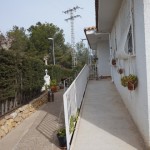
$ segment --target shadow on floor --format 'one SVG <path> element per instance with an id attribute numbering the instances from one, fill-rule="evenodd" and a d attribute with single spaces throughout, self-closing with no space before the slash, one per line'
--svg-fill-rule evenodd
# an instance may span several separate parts
<path id="1" fill-rule="evenodd" d="M 104 143 L 107 145 L 108 143 L 114 145 L 116 140 L 118 143 L 118 149 L 119 147 L 119 140 L 121 144 L 120 146 L 126 145 L 127 146 L 132 147 L 132 149 L 143 150 L 145 150 L 143 139 L 141 137 L 138 131 L 129 114 L 122 101 L 120 96 L 116 90 L 113 83 L 107 79 L 102 79 L 104 80 L 96 81 L 89 81 L 85 94 L 83 106 L 81 114 L 81 121 L 79 125 L 79 129 L 77 133 L 77 136 L 76 141 L 78 141 L 78 145 L 76 144 L 75 146 L 80 146 L 79 144 L 82 139 L 85 138 L 85 141 L 82 142 L 86 145 L 84 142 L 89 142 L 89 147 L 93 140 L 94 142 L 92 143 L 97 143 L 94 141 L 99 141 L 99 144 Z M 87 136 L 83 137 L 85 136 L 83 135 L 89 135 Z M 110 140 L 114 140 L 114 142 L 112 141 Z M 77 149 L 76 147 L 75 150 Z"/>
<path id="2" fill-rule="evenodd" d="M 44 107 L 40 108 L 40 112 L 34 123 L 33 123 L 31 127 L 21 140 L 15 150 L 28 150 L 26 149 L 33 150 L 60 150 L 58 143 L 58 141 L 56 135 L 56 131 L 62 126 L 64 126 L 64 121 L 63 102 L 63 91 L 61 91 L 56 93 L 55 94 L 55 101 L 46 103 Z"/>

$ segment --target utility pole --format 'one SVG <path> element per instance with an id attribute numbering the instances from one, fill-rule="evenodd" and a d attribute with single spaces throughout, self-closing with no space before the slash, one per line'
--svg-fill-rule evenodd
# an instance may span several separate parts
<path id="1" fill-rule="evenodd" d="M 72 67 L 75 67 L 77 64 L 77 58 L 75 48 L 75 41 L 74 26 L 74 22 L 75 18 L 82 17 L 79 15 L 74 15 L 74 11 L 75 13 L 77 9 L 82 9 L 78 6 L 75 7 L 71 8 L 73 9 L 69 9 L 63 12 L 63 13 L 68 14 L 70 14 L 70 17 L 64 20 L 68 22 L 69 20 L 71 23 L 71 39 L 72 53 Z"/>

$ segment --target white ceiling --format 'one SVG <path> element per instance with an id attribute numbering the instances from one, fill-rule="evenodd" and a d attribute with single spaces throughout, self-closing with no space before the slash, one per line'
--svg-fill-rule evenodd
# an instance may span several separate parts
<path id="1" fill-rule="evenodd" d="M 94 33 L 90 34 L 87 34 L 87 37 L 90 43 L 91 49 L 96 50 L 97 48 L 97 43 L 101 41 L 107 40 L 108 42 L 109 38 L 109 34 L 99 33 Z"/>
<path id="2" fill-rule="evenodd" d="M 104 33 L 110 33 L 113 25 L 118 13 L 121 6 L 123 0 L 99 0 L 98 17 L 98 33 L 96 34 L 97 33 L 92 33 L 87 31 L 87 37 L 89 42 L 92 49 L 95 50 L 97 49 L 97 43 L 102 40 L 109 40 L 109 35 Z"/>
<path id="3" fill-rule="evenodd" d="M 112 28 L 113 25 L 118 13 L 121 6 L 123 0 L 99 0 L 98 16 L 98 27 L 99 31 L 97 32 L 110 32 Z"/>

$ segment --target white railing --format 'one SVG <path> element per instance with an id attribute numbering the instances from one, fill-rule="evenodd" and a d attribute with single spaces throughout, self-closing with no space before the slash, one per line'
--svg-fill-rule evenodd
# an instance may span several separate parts
<path id="1" fill-rule="evenodd" d="M 78 109 L 80 108 L 83 98 L 86 88 L 87 82 L 88 82 L 89 74 L 89 67 L 86 65 L 85 65 L 79 74 L 67 90 L 64 94 L 63 96 L 64 106 L 65 121 L 66 131 L 67 146 L 67 150 L 71 149 L 70 148 L 70 141 L 72 136 L 72 132 L 71 134 L 69 130 L 70 128 L 70 120 L 71 116 L 77 115 L 76 114 Z"/>

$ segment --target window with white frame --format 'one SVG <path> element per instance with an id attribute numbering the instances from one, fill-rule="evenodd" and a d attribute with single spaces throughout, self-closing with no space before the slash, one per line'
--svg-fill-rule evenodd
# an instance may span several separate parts
<path id="1" fill-rule="evenodd" d="M 132 30 L 131 25 L 128 33 L 127 41 L 128 43 L 128 53 L 131 53 L 132 55 L 133 51 L 133 47 L 132 36 Z"/>
<path id="2" fill-rule="evenodd" d="M 124 51 L 126 54 L 135 55 L 134 42 L 134 21 L 133 8 L 133 4 L 131 0 L 124 0 L 122 4 L 122 6 L 119 13 L 120 13 L 119 20 L 120 33 L 121 33 L 119 37 L 119 49 Z"/>
<path id="3" fill-rule="evenodd" d="M 126 43 L 125 46 L 125 51 L 126 53 L 131 55 L 135 55 L 134 44 L 134 40 L 133 31 L 133 27 L 131 24 L 128 32 Z"/>

